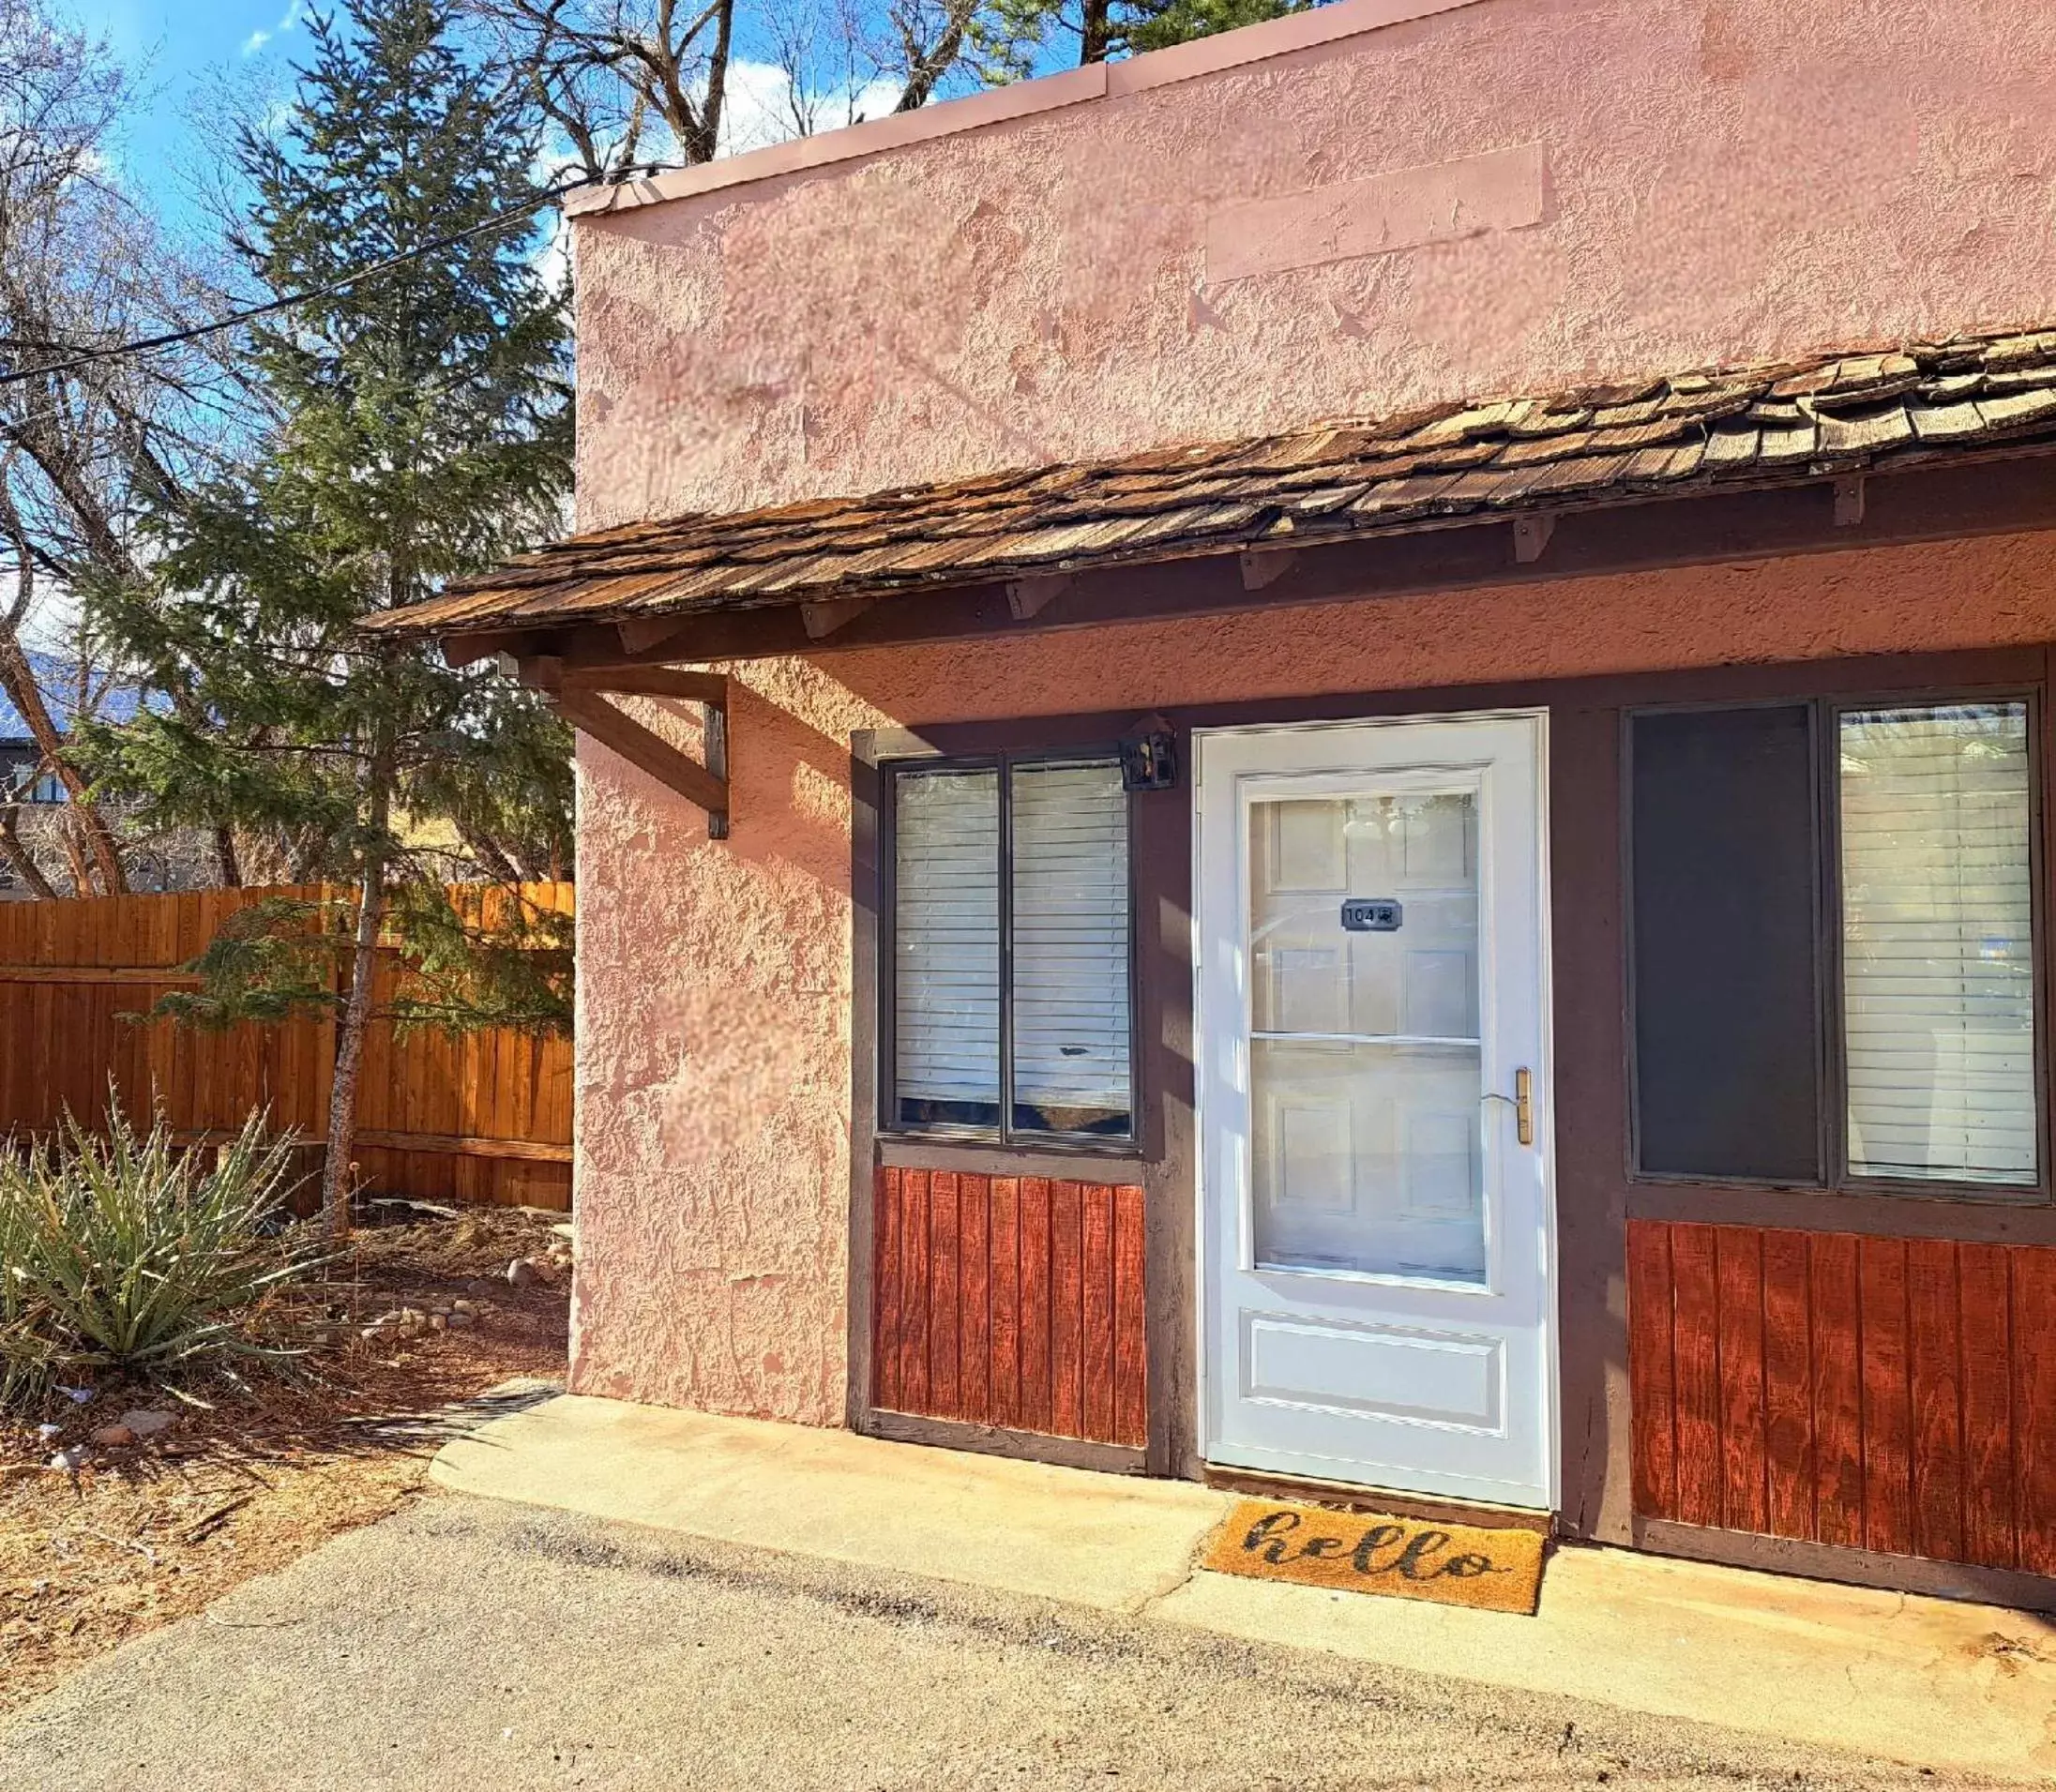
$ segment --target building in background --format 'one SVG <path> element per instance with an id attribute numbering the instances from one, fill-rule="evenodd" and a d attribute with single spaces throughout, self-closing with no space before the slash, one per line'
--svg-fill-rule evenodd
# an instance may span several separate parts
<path id="1" fill-rule="evenodd" d="M 48 764 L 14 705 L 0 692 L 0 806 L 10 811 L 16 834 L 53 886 L 63 896 L 71 893 L 68 862 L 61 838 L 68 798 L 64 784 Z M 133 890 L 140 893 L 205 887 L 216 881 L 210 842 L 200 830 L 142 828 L 116 805 L 109 808 L 124 845 L 125 867 Z M 68 732 L 83 706 L 103 720 L 117 722 L 134 716 L 143 699 L 138 688 L 82 675 L 76 663 L 52 654 L 31 651 L 26 657 L 59 730 Z M 0 900 L 26 900 L 34 895 L 9 862 L 0 856 Z"/>

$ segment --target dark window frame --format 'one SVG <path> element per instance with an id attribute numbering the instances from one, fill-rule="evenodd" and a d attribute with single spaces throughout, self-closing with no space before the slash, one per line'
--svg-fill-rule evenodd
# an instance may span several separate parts
<path id="1" fill-rule="evenodd" d="M 1014 987 L 1012 772 L 1016 769 L 1120 765 L 1118 745 L 1109 744 L 963 754 L 925 754 L 879 760 L 879 904 L 876 1039 L 876 1132 L 878 1138 L 900 1141 L 957 1141 L 1004 1149 L 1133 1158 L 1141 1148 L 1143 1135 L 1135 793 L 1124 790 L 1126 869 L 1126 940 L 1128 1091 L 1126 1131 L 1118 1134 L 1028 1130 L 1015 1124 L 1013 1043 Z M 947 1122 L 911 1125 L 899 1118 L 897 1090 L 898 817 L 900 782 L 904 777 L 985 771 L 997 773 L 999 854 L 998 878 L 999 970 L 999 1122 L 995 1127 Z"/>
<path id="2" fill-rule="evenodd" d="M 1931 686 L 1721 701 L 1717 700 L 1625 706 L 1621 713 L 1621 825 L 1626 1107 L 1625 1173 L 1631 1184 L 1769 1190 L 1940 1201 L 1982 1208 L 2046 1208 L 2056 1204 L 2050 1158 L 2048 902 L 2045 792 L 2048 752 L 2042 691 L 2035 685 L 2011 683 L 1997 685 Z M 2033 976 L 2033 1047 L 2037 1182 L 2032 1186 L 1955 1180 L 1865 1176 L 1852 1171 L 1848 1157 L 1847 1035 L 1844 1010 L 1844 923 L 1841 865 L 1839 749 L 1841 717 L 1851 712 L 2021 703 L 2026 711 L 2029 805 L 2030 956 Z M 1806 708 L 1812 737 L 1813 843 L 1816 866 L 1815 966 L 1816 1069 L 1820 1078 L 1819 1181 L 1804 1182 L 1718 1173 L 1661 1171 L 1643 1168 L 1638 1047 L 1634 883 L 1634 744 L 1636 720 L 1646 715 Z"/>

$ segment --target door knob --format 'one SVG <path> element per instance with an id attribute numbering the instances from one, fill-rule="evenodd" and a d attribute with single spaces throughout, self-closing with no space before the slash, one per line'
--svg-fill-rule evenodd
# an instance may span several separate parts
<path id="1" fill-rule="evenodd" d="M 1532 1146 L 1534 1142 L 1533 1072 L 1527 1067 L 1519 1067 L 1515 1074 L 1515 1093 L 1510 1096 L 1495 1092 L 1488 1092 L 1483 1099 L 1506 1103 L 1514 1107 L 1518 1139 L 1522 1146 Z"/>

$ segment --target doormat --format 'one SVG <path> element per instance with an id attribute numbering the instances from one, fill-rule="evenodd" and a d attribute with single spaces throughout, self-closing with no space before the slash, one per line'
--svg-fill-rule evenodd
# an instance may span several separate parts
<path id="1" fill-rule="evenodd" d="M 1545 1538 L 1534 1529 L 1486 1528 L 1329 1511 L 1293 1502 L 1239 1499 L 1211 1540 L 1200 1566 L 1225 1574 L 1533 1616 L 1538 1604 Z"/>

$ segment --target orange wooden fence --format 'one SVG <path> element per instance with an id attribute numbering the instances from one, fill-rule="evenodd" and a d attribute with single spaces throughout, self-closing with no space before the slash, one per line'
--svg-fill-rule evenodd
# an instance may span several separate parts
<path id="1" fill-rule="evenodd" d="M 321 1016 L 212 1033 L 141 1016 L 167 991 L 195 986 L 178 969 L 197 956 L 230 914 L 273 895 L 317 895 L 317 891 L 232 890 L 0 905 L 0 1134 L 43 1131 L 68 1110 L 86 1122 L 104 1114 L 111 1077 L 129 1112 L 141 1119 L 159 1100 L 177 1132 L 193 1136 L 239 1128 L 252 1108 L 267 1108 L 272 1125 L 318 1142 L 325 1134 L 334 1053 L 334 1020 Z M 378 1190 L 425 1199 L 458 1199 L 568 1209 L 573 1080 L 569 1042 L 499 1031 L 459 1036 L 425 1029 L 401 1040 L 390 1024 L 376 1022 L 367 1041 L 355 1155 L 362 1180 Z M 529 885 L 524 895 L 537 906 L 569 914 L 575 901 L 570 884 Z"/>

